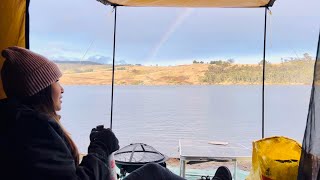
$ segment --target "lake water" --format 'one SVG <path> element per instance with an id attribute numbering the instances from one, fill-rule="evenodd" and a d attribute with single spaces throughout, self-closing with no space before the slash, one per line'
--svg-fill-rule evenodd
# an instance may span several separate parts
<path id="1" fill-rule="evenodd" d="M 178 140 L 182 138 L 187 139 L 198 139 L 212 141 L 224 141 L 243 144 L 251 148 L 251 142 L 261 138 L 261 95 L 261 86 L 115 86 L 114 99 L 113 130 L 119 139 L 121 148 L 131 143 L 142 142 L 152 146 L 161 152 L 171 157 L 178 157 Z M 111 86 L 64 86 L 65 90 L 63 97 L 62 123 L 71 134 L 81 152 L 86 154 L 89 143 L 89 134 L 91 129 L 97 125 L 102 124 L 109 128 L 110 122 L 110 112 Z M 281 135 L 302 141 L 307 115 L 311 86 L 266 86 L 265 113 L 265 126 L 266 136 Z"/>

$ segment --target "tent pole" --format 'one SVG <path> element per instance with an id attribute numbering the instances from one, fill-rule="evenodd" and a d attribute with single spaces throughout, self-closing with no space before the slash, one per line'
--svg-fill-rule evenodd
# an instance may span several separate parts
<path id="1" fill-rule="evenodd" d="M 112 81 L 111 98 L 111 107 L 110 124 L 110 129 L 112 129 L 113 115 L 113 105 L 114 89 L 114 82 L 115 66 L 115 54 L 116 38 L 116 22 L 117 10 L 117 6 L 113 6 L 114 8 L 114 29 L 113 46 L 113 54 L 112 71 Z"/>
<path id="2" fill-rule="evenodd" d="M 30 0 L 26 0 L 26 10 L 25 14 L 26 12 L 25 17 L 26 15 L 25 20 L 25 47 L 26 49 L 30 49 L 30 43 L 29 41 L 30 37 L 29 39 L 30 33 L 30 29 L 29 27 L 30 23 L 29 18 L 30 20 L 29 14 L 29 10 Z"/>
<path id="3" fill-rule="evenodd" d="M 265 61 L 266 53 L 266 37 L 267 15 L 268 7 L 265 7 L 265 13 L 264 30 L 264 41 L 263 58 L 263 76 L 262 93 L 262 138 L 264 138 L 265 134 L 265 110 L 264 112 L 265 108 L 265 69 L 266 59 Z"/>

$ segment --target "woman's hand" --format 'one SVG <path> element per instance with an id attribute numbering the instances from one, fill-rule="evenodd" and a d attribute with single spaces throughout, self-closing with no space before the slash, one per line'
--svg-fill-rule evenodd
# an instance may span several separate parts
<path id="1" fill-rule="evenodd" d="M 103 150 L 106 156 L 108 156 L 115 151 L 117 151 L 119 148 L 119 142 L 114 133 L 109 128 L 107 129 L 102 126 L 104 125 L 100 126 L 96 126 L 98 127 L 92 129 L 90 134 L 90 138 L 89 153 L 92 152 L 99 153 L 96 151 L 100 151 Z"/>

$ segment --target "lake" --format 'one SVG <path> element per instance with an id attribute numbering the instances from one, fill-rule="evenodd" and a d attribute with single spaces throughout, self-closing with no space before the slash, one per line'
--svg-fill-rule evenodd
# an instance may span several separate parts
<path id="1" fill-rule="evenodd" d="M 262 99 L 261 86 L 115 86 L 114 95 L 113 130 L 118 138 L 122 147 L 131 143 L 141 142 L 152 146 L 170 157 L 178 157 L 178 139 L 198 139 L 212 141 L 223 141 L 243 144 L 251 148 L 251 142 L 261 138 L 261 115 Z M 89 134 L 92 128 L 102 123 L 108 128 L 110 123 L 111 86 L 64 86 L 65 90 L 62 107 L 62 123 L 71 135 L 81 152 L 86 154 L 89 143 Z M 265 136 L 281 135 L 289 137 L 301 142 L 303 137 L 306 122 L 311 89 L 311 86 L 266 86 L 265 111 Z"/>

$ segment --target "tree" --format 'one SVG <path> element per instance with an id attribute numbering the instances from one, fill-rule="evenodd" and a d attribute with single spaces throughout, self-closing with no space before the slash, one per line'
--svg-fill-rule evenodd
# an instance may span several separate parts
<path id="1" fill-rule="evenodd" d="M 198 64 L 199 62 L 195 60 L 194 59 L 193 64 Z"/>
<path id="2" fill-rule="evenodd" d="M 271 65 L 271 62 L 266 60 L 265 63 L 267 65 Z M 259 65 L 263 65 L 263 60 L 262 60 L 257 64 Z"/>
<path id="3" fill-rule="evenodd" d="M 236 61 L 233 59 L 228 59 L 227 62 L 230 62 L 228 63 L 232 64 Z"/>
<path id="4" fill-rule="evenodd" d="M 303 55 L 305 60 L 307 60 L 311 61 L 312 59 L 312 55 L 311 57 L 308 53 L 304 53 Z"/>

